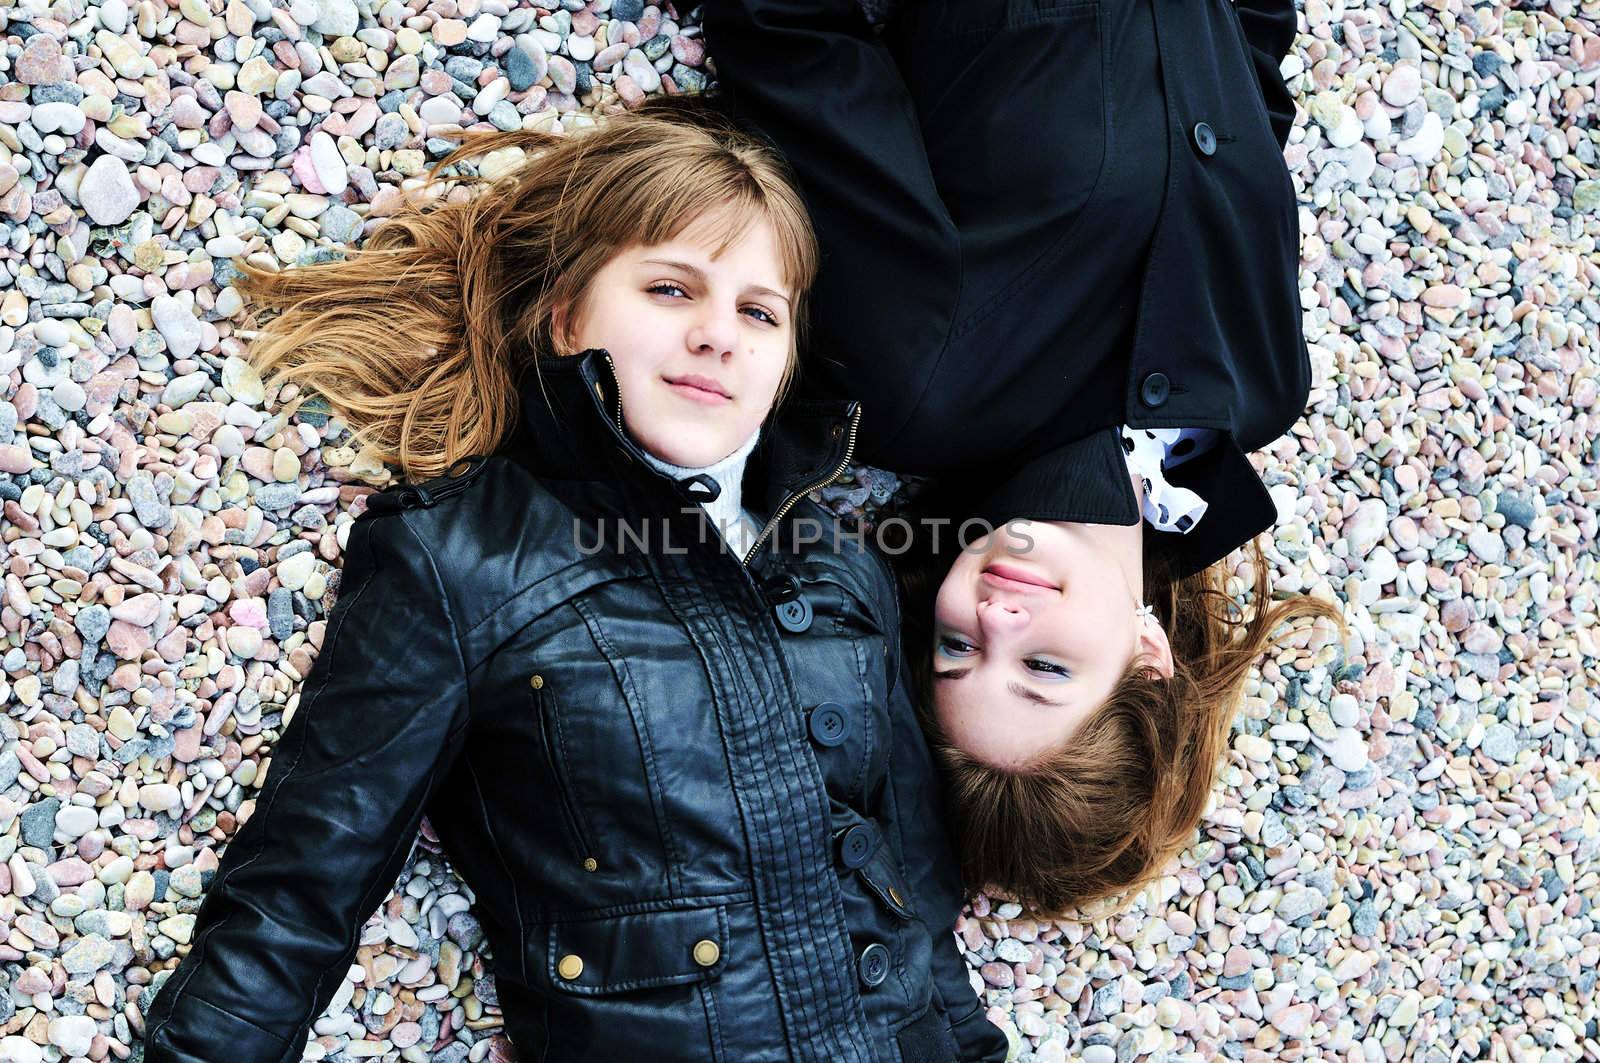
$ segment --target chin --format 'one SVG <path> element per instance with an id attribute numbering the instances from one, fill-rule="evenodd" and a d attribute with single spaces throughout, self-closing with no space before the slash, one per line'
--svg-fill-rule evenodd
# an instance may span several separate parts
<path id="1" fill-rule="evenodd" d="M 692 468 L 709 466 L 725 457 L 733 448 L 735 444 L 729 443 L 725 445 L 720 440 L 690 439 L 685 438 L 688 433 L 680 431 L 671 436 L 673 443 L 657 452 L 664 460 L 672 464 Z"/>

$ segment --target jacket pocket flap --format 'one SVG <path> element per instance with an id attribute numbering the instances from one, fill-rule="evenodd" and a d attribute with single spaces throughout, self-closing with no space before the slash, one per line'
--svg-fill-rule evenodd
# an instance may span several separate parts
<path id="1" fill-rule="evenodd" d="M 870 889 L 891 912 L 905 920 L 915 919 L 916 913 L 909 890 L 890 854 L 889 846 L 881 843 L 868 862 L 858 869 L 858 874 Z"/>
<path id="2" fill-rule="evenodd" d="M 690 909 L 645 911 L 587 920 L 547 923 L 540 967 L 551 988 L 576 995 L 597 995 L 688 983 L 708 978 L 721 969 L 730 943 L 725 905 Z"/>

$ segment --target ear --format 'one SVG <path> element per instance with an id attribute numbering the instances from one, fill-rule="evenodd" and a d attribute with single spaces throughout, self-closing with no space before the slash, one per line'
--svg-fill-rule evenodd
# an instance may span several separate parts
<path id="1" fill-rule="evenodd" d="M 565 353 L 570 346 L 568 331 L 570 325 L 568 307 L 565 302 L 558 302 L 552 307 L 550 328 L 552 342 L 556 349 L 556 354 Z"/>
<path id="2" fill-rule="evenodd" d="M 1174 673 L 1174 662 L 1170 643 L 1166 632 L 1156 617 L 1152 616 L 1137 620 L 1139 630 L 1134 659 L 1149 661 L 1163 678 L 1170 679 Z"/>

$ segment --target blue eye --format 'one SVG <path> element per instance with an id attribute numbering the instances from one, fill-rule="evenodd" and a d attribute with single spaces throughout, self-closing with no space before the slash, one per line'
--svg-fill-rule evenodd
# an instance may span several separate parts
<path id="1" fill-rule="evenodd" d="M 779 324 L 777 318 L 765 309 L 758 306 L 746 307 L 746 311 L 752 311 L 757 314 L 762 315 L 760 319 L 771 325 L 775 325 Z"/>
<path id="2" fill-rule="evenodd" d="M 676 292 L 680 295 L 685 295 L 687 294 L 681 286 L 668 282 L 662 282 L 651 286 L 646 289 L 649 293 L 663 293 L 664 289 Z"/>
<path id="3" fill-rule="evenodd" d="M 938 643 L 939 650 L 949 656 L 962 656 L 976 648 L 959 638 L 945 636 L 939 638 Z"/>
<path id="4" fill-rule="evenodd" d="M 1068 669 L 1050 662 L 1038 659 L 1030 659 L 1024 662 L 1031 670 L 1044 672 L 1060 676 L 1064 678 L 1070 678 L 1071 674 Z"/>

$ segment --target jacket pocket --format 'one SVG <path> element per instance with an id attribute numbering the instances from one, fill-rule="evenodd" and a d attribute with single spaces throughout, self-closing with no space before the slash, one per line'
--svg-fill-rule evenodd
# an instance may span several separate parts
<path id="1" fill-rule="evenodd" d="M 534 714 L 538 724 L 542 746 L 557 793 L 557 802 L 569 841 L 578 860 L 586 869 L 593 870 L 595 858 L 592 838 L 567 769 L 568 759 L 559 708 L 553 691 L 547 682 L 531 690 Z"/>
<path id="2" fill-rule="evenodd" d="M 546 1063 L 602 1059 L 653 1059 L 678 1063 L 729 1063 L 719 1013 L 718 984 L 730 960 L 730 923 L 726 904 L 704 905 L 700 907 L 635 911 L 543 923 L 527 930 L 526 963 L 530 987 L 545 999 L 549 1036 L 542 1059 Z"/>
<path id="3" fill-rule="evenodd" d="M 653 988 L 704 982 L 716 977 L 726 965 L 729 933 L 726 906 L 718 905 L 698 908 L 634 912 L 597 918 L 547 923 L 530 931 L 530 968 L 540 967 L 536 979 L 559 993 L 581 996 L 603 996 Z"/>
<path id="4" fill-rule="evenodd" d="M 1227 9 L 1226 18 L 1232 25 L 1240 46 L 1244 76 L 1249 87 L 1246 93 L 1251 99 L 1253 109 L 1261 128 L 1265 129 L 1280 157 L 1285 146 L 1274 123 L 1274 111 L 1287 116 L 1288 122 L 1292 125 L 1295 108 L 1293 97 L 1270 55 L 1264 52 L 1259 53 L 1268 72 L 1264 74 L 1258 69 L 1257 51 L 1250 41 L 1234 0 L 1221 0 L 1222 5 Z M 1293 183 L 1288 174 L 1287 167 L 1283 167 L 1284 179 L 1293 199 Z"/>

